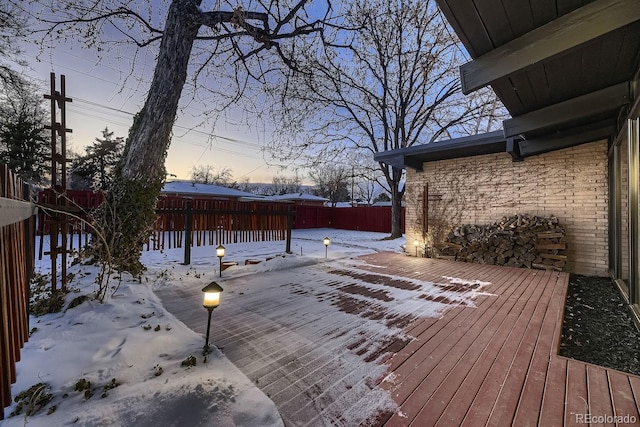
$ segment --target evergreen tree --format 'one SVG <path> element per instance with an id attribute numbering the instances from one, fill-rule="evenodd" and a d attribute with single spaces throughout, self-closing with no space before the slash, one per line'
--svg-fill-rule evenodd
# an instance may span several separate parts
<path id="1" fill-rule="evenodd" d="M 124 138 L 120 137 L 114 137 L 114 133 L 109 131 L 107 126 L 102 132 L 102 139 L 96 138 L 92 145 L 86 147 L 86 155 L 79 157 L 73 161 L 71 168 L 72 181 L 75 187 L 87 186 L 92 189 L 97 190 L 106 189 L 114 182 L 115 170 L 122 157 L 124 142 Z"/>
<path id="2" fill-rule="evenodd" d="M 5 85 L 0 96 L 0 163 L 5 163 L 25 181 L 34 184 L 42 184 L 46 178 L 49 163 L 47 159 L 50 154 L 50 143 L 45 126 L 45 113 L 42 107 L 42 98 L 36 95 L 40 91 L 31 83 L 21 78 L 14 81 L 13 85 Z"/>

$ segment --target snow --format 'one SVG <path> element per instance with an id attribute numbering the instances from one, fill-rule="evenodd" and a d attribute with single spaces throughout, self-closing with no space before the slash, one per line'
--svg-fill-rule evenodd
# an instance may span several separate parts
<path id="1" fill-rule="evenodd" d="M 290 193 L 286 194 L 269 196 L 268 199 L 272 200 L 283 201 L 308 201 L 325 202 L 329 200 L 328 198 L 313 195 L 306 193 L 299 192 L 297 193 Z"/>
<path id="2" fill-rule="evenodd" d="M 17 381 L 11 388 L 14 397 L 35 384 L 42 382 L 49 384 L 53 399 L 48 408 L 55 404 L 55 411 L 48 416 L 46 408 L 26 420 L 28 426 L 100 425 L 143 426 L 282 426 L 283 422 L 276 405 L 215 347 L 205 358 L 202 354 L 204 337 L 190 329 L 165 308 L 156 292 L 171 286 L 176 289 L 188 286 L 201 288 L 220 274 L 214 247 L 194 247 L 191 253 L 192 265 L 182 266 L 182 249 L 143 252 L 143 263 L 149 268 L 140 279 L 125 275 L 120 279 L 112 276 L 110 284 L 115 291 L 103 303 L 90 299 L 63 312 L 30 318 L 31 335 L 21 352 L 21 360 L 17 365 Z M 276 256 L 271 261 L 253 265 L 239 265 L 223 271 L 225 278 L 249 277 L 258 282 L 269 272 L 279 272 L 302 284 L 303 266 L 321 265 L 344 262 L 340 267 L 358 273 L 358 263 L 350 258 L 379 251 L 401 252 L 405 238 L 384 241 L 385 234 L 331 229 L 293 230 L 292 255 L 284 255 L 284 241 L 227 244 L 225 260 L 263 259 Z M 387 310 L 398 315 L 416 310 L 417 303 L 425 316 L 437 316 L 443 309 L 444 304 L 432 301 L 438 295 L 443 295 L 453 304 L 472 304 L 474 293 L 487 284 L 478 282 L 464 283 L 455 278 L 444 277 L 442 285 L 402 278 L 416 285 L 425 299 L 405 298 L 408 290 L 385 287 L 393 298 Z M 96 288 L 97 266 L 75 264 L 67 270 L 74 275 L 66 303 L 81 295 L 92 295 Z M 390 396 L 380 388 L 362 398 L 362 411 L 393 407 Z M 472 293 L 442 291 L 443 284 L 474 285 Z M 84 391 L 73 390 L 81 379 L 91 381 L 93 396 L 85 398 Z M 355 356 L 346 368 L 354 372 L 371 370 Z M 2 426 L 13 427 L 25 424 L 25 415 L 4 419 Z M 48 274 L 47 259 L 38 264 L 37 272 Z M 186 367 L 181 363 L 191 356 L 196 356 L 196 366 Z M 102 395 L 104 387 L 114 379 L 119 385 Z M 372 320 L 365 326 L 373 331 L 381 328 L 380 323 Z M 397 335 L 403 333 L 390 327 L 384 334 Z M 332 240 L 326 250 L 322 243 L 324 236 Z M 15 403 L 5 410 L 5 418 L 16 408 Z M 206 311 L 200 306 L 193 307 L 206 317 Z M 354 298 L 367 298 L 361 295 L 349 295 Z M 379 366 L 380 373 L 384 373 L 385 366 Z M 221 307 L 227 297 L 223 293 Z M 387 274 L 389 280 L 398 279 Z M 346 413 L 342 419 L 350 420 Z"/>
<path id="3" fill-rule="evenodd" d="M 238 198 L 243 197 L 256 198 L 261 197 L 254 194 L 226 187 L 210 184 L 195 183 L 190 181 L 169 181 L 171 182 L 166 182 L 161 192 L 165 194 L 197 195 L 201 195 L 223 197 L 233 197 Z"/>

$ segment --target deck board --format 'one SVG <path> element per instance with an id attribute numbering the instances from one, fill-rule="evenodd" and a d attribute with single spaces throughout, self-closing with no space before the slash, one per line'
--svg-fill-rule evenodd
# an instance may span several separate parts
<path id="1" fill-rule="evenodd" d="M 602 416 L 613 416 L 612 402 L 611 401 L 607 372 L 596 366 L 591 365 L 587 365 L 587 385 L 589 412 L 595 415 Z"/>
<path id="2" fill-rule="evenodd" d="M 634 395 L 628 376 L 623 373 L 615 371 L 608 371 L 608 378 L 610 387 L 613 410 L 616 415 L 627 415 L 635 417 L 635 419 L 640 419 L 640 415 L 638 411 L 637 399 Z"/>
<path id="3" fill-rule="evenodd" d="M 564 426 L 577 426 L 585 423 L 578 418 L 583 415 L 589 413 L 587 385 L 586 370 L 586 364 L 578 363 L 572 360 L 567 360 L 566 393 L 565 398 L 566 404 L 565 408 L 564 421 Z M 556 398 L 561 397 L 556 395 Z"/>
<path id="4" fill-rule="evenodd" d="M 498 398 L 507 380 L 516 355 L 524 339 L 531 317 L 536 311 L 536 307 L 540 302 L 540 298 L 548 280 L 547 276 L 539 273 L 526 287 L 533 287 L 536 292 L 529 298 L 525 297 L 526 305 L 517 318 L 514 328 L 495 359 L 487 376 L 478 391 L 476 398 L 472 404 L 464 420 L 463 425 L 485 425 L 498 402 Z"/>
<path id="5" fill-rule="evenodd" d="M 539 282 L 544 286 L 543 291 L 528 324 L 515 356 L 507 373 L 507 377 L 493 408 L 488 424 L 496 426 L 504 425 L 512 422 L 522 392 L 527 378 L 528 369 L 531 365 L 537 339 L 540 335 L 546 313 L 549 306 L 549 299 L 557 283 L 557 277 L 554 273 L 550 273 Z"/>
<path id="6" fill-rule="evenodd" d="M 472 368 L 482 371 L 482 364 L 481 353 L 489 357 L 484 360 L 489 361 L 493 356 L 491 348 L 487 349 L 489 343 L 493 343 L 493 348 L 497 348 L 497 344 L 504 341 L 509 330 L 509 325 L 513 325 L 512 321 L 517 318 L 517 313 L 522 307 L 517 304 L 524 300 L 517 298 L 500 300 L 495 297 L 493 303 L 489 309 L 483 312 L 490 322 L 485 325 L 479 321 L 465 334 L 466 340 L 460 340 L 457 344 L 458 353 L 464 351 L 464 355 L 453 366 L 442 364 L 436 368 L 440 372 L 450 366 L 446 377 L 438 386 L 429 402 L 428 410 L 424 410 L 426 404 L 422 406 L 421 411 L 416 418 L 422 425 L 431 425 L 437 421 L 438 412 L 435 408 L 447 404 L 455 392 L 459 389 L 462 382 Z M 460 413 L 463 406 L 459 401 L 455 403 L 455 412 Z M 425 378 L 425 384 L 430 382 L 430 378 Z M 453 359 L 457 358 L 454 353 Z M 533 291 L 534 287 L 528 289 Z M 503 332 L 502 336 L 498 332 Z"/>
<path id="7" fill-rule="evenodd" d="M 554 340 L 556 328 L 557 312 L 561 306 L 560 302 L 561 298 L 564 294 L 564 288 L 560 278 L 557 279 L 554 291 L 554 296 L 549 304 L 541 330 L 537 338 L 536 344 L 531 362 L 528 368 L 527 377 L 522 390 L 514 419 L 514 424 L 523 426 L 528 425 L 533 425 L 532 423 L 539 419 L 542 403 L 542 398 L 545 388 L 545 383 L 549 361 L 554 348 Z"/>
<path id="8" fill-rule="evenodd" d="M 564 425 L 565 402 L 567 369 L 567 360 L 559 357 L 551 357 L 549 363 L 546 373 L 546 377 L 544 391 L 542 398 L 542 402 L 538 425 L 542 426 L 559 427 Z"/>
<path id="9" fill-rule="evenodd" d="M 277 404 L 286 426 L 350 426 L 362 407 L 370 405 L 376 390 L 389 396 L 398 408 L 379 412 L 375 425 L 398 426 L 554 426 L 585 425 L 584 416 L 614 416 L 639 421 L 640 377 L 561 357 L 557 354 L 561 336 L 562 321 L 569 276 L 563 273 L 424 259 L 388 253 L 379 253 L 359 257 L 356 269 L 382 277 L 446 284 L 450 277 L 471 281 L 489 282 L 469 305 L 449 305 L 439 317 L 427 317 L 419 303 L 401 325 L 406 340 L 399 335 L 388 337 L 380 330 L 369 328 L 366 316 L 335 316 L 336 289 L 354 281 L 368 286 L 366 274 L 353 280 L 332 267 L 315 267 L 295 272 L 291 283 L 273 284 L 256 286 L 242 280 L 229 280 L 229 293 L 246 286 L 245 294 L 232 294 L 215 314 L 213 341 L 233 363 L 261 388 Z M 194 316 L 191 309 L 201 297 L 167 293 L 163 300 L 169 307 L 182 312 L 180 318 L 196 330 L 204 330 L 203 316 Z M 349 365 L 354 357 L 364 358 L 367 352 L 383 355 L 373 364 Z M 312 289 L 313 298 L 301 298 L 309 282 L 328 292 Z M 282 286 L 281 298 L 264 298 L 273 295 Z M 417 294 L 404 302 L 416 303 Z M 375 310 L 388 310 L 382 302 Z M 372 289 L 378 286 L 372 278 Z"/>
<path id="10" fill-rule="evenodd" d="M 561 357 L 557 353 L 561 335 L 563 313 L 568 283 L 568 274 L 488 266 L 476 266 L 459 270 L 455 277 L 486 280 L 493 284 L 485 290 L 496 296 L 479 298 L 475 308 L 465 307 L 452 310 L 436 321 L 430 319 L 413 325 L 411 331 L 418 334 L 416 340 L 391 358 L 389 381 L 383 381 L 382 386 L 390 390 L 399 409 L 383 421 L 386 426 L 460 425 L 477 426 L 493 425 L 546 426 L 582 425 L 580 416 L 628 416 L 638 421 L 639 377 Z"/>

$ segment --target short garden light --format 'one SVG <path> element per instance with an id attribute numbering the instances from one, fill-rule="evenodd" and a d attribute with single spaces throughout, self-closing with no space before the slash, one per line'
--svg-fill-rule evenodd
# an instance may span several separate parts
<path id="1" fill-rule="evenodd" d="M 222 259 L 225 255 L 225 248 L 223 245 L 219 245 L 216 249 L 216 255 L 219 259 L 219 264 L 220 268 L 219 273 L 219 277 L 221 277 L 222 269 Z"/>
<path id="2" fill-rule="evenodd" d="M 323 240 L 323 244 L 325 245 L 325 258 L 327 258 L 328 254 L 328 247 L 330 244 L 330 239 L 327 237 L 326 236 Z"/>
<path id="3" fill-rule="evenodd" d="M 211 319 L 213 310 L 219 305 L 220 301 L 220 294 L 223 290 L 223 288 L 215 282 L 211 282 L 201 290 L 205 293 L 204 294 L 203 307 L 207 309 L 208 313 L 208 319 L 206 336 L 206 340 L 204 348 L 204 353 L 209 353 L 209 340 Z"/>
<path id="4" fill-rule="evenodd" d="M 416 257 L 418 257 L 418 247 L 419 243 L 418 239 L 415 239 L 414 242 L 415 249 L 416 253 Z"/>

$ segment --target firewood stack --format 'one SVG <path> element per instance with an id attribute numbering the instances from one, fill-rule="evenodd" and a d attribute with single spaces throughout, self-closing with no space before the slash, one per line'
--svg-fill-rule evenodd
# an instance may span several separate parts
<path id="1" fill-rule="evenodd" d="M 455 229 L 448 234 L 447 241 L 437 247 L 442 258 L 493 265 L 501 265 L 562 271 L 567 261 L 566 255 L 565 230 L 560 226 L 557 218 L 553 216 L 547 217 L 533 216 L 526 214 L 509 217 L 503 217 L 501 221 L 486 226 L 470 225 L 464 225 Z"/>

